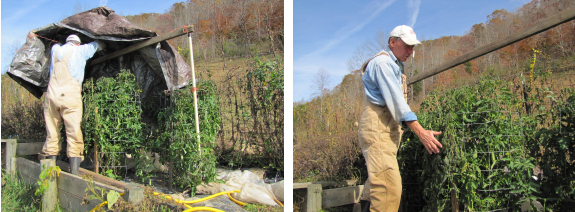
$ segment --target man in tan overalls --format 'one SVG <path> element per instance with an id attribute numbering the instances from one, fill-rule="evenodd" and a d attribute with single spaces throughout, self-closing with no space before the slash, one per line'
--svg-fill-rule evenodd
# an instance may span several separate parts
<path id="1" fill-rule="evenodd" d="M 437 153 L 442 146 L 434 136 L 442 133 L 423 129 L 417 121 L 416 115 L 411 111 L 407 102 L 407 78 L 404 72 L 403 63 L 412 55 L 414 46 L 420 43 L 411 27 L 403 25 L 395 28 L 390 34 L 388 42 L 389 51 L 383 50 L 365 63 L 362 67 L 363 74 L 362 79 L 365 89 L 366 98 L 365 105 L 359 124 L 359 144 L 366 160 L 368 171 L 368 179 L 365 188 L 369 193 L 369 198 L 371 202 L 370 211 L 398 211 L 401 198 L 402 186 L 398 163 L 396 158 L 401 136 L 403 132 L 400 125 L 409 127 L 419 137 L 429 154 Z"/>
<path id="2" fill-rule="evenodd" d="M 51 55 L 50 78 L 47 90 L 43 104 L 45 121 L 46 121 L 47 137 L 42 151 L 47 158 L 55 159 L 60 151 L 60 128 L 64 123 L 67 137 L 67 153 L 70 163 L 70 173 L 77 175 L 80 163 L 83 159 L 83 149 L 84 147 L 81 129 L 82 111 L 82 106 L 81 85 L 83 81 L 86 61 L 93 56 L 98 49 L 103 49 L 103 44 L 96 41 L 84 45 L 80 45 L 81 42 L 79 37 L 73 34 L 68 36 L 64 45 L 56 44 L 51 48 Z"/>

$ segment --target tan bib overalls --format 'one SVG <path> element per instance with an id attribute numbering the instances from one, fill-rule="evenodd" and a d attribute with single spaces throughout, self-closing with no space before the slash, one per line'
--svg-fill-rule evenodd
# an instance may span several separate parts
<path id="1" fill-rule="evenodd" d="M 75 47 L 69 48 L 62 60 L 58 60 L 57 54 L 60 49 L 55 51 L 53 66 L 53 71 L 51 76 L 43 105 L 47 132 L 47 136 L 43 151 L 46 156 L 58 155 L 60 151 L 60 128 L 63 122 L 65 126 L 67 141 L 67 155 L 69 158 L 74 157 L 81 157 L 83 161 L 83 149 L 84 147 L 81 129 L 82 111 L 83 110 L 81 92 L 81 85 L 71 75 L 68 69 L 68 62 Z"/>
<path id="2" fill-rule="evenodd" d="M 403 133 L 397 121 L 394 120 L 392 115 L 387 107 L 382 107 L 374 104 L 366 99 L 364 108 L 359 125 L 359 144 L 367 164 L 368 172 L 368 179 L 364 188 L 364 197 L 368 194 L 371 202 L 370 211 L 390 211 L 397 212 L 400 204 L 402 189 L 402 184 L 398 164 L 396 157 L 402 133 Z M 405 74 L 402 74 L 402 91 L 407 102 L 407 78 Z"/>

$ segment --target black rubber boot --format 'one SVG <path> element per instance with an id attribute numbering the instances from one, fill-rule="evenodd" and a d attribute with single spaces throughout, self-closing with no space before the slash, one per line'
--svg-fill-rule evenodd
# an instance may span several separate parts
<path id="1" fill-rule="evenodd" d="M 69 157 L 70 173 L 74 175 L 78 175 L 78 172 L 81 161 L 82 163 L 82 158 L 80 157 L 71 157 L 70 159 Z"/>
<path id="2" fill-rule="evenodd" d="M 361 211 L 364 212 L 369 212 L 370 210 L 370 201 L 361 200 L 360 202 L 361 206 Z"/>

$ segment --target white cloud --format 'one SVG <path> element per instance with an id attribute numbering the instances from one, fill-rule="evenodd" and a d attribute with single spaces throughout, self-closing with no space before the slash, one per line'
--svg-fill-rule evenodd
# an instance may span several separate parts
<path id="1" fill-rule="evenodd" d="M 420 4 L 421 4 L 421 0 L 409 0 L 407 1 L 408 15 L 409 21 L 408 25 L 413 28 L 416 22 L 418 16 Z"/>
<path id="2" fill-rule="evenodd" d="M 107 6 L 107 4 L 108 0 L 99 0 L 99 6 Z"/>
<path id="3" fill-rule="evenodd" d="M 353 22 L 345 26 L 338 30 L 335 34 L 336 36 L 328 40 L 327 44 L 321 48 L 316 51 L 309 54 L 302 56 L 304 57 L 308 57 L 315 54 L 320 54 L 331 49 L 332 47 L 341 43 L 341 42 L 362 29 L 366 25 L 372 21 L 377 17 L 378 17 L 380 13 L 396 1 L 394 0 L 389 0 L 382 3 L 378 1 L 374 1 L 367 5 L 367 9 L 376 8 L 375 11 L 370 11 L 371 15 L 367 18 L 362 18 L 363 21 L 361 23 L 357 23 Z"/>
<path id="4" fill-rule="evenodd" d="M 21 7 L 13 13 L 11 13 L 9 17 L 5 19 L 6 18 L 2 18 L 2 25 L 10 25 L 11 23 L 20 19 L 43 4 L 44 3 L 48 1 L 49 0 L 41 0 L 37 2 L 36 2 L 25 7 Z"/>

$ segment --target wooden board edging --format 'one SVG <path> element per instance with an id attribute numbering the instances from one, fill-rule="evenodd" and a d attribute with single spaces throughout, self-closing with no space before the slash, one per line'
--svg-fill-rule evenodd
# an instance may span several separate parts
<path id="1" fill-rule="evenodd" d="M 357 186 L 347 187 L 342 188 L 322 190 L 322 208 L 330 208 L 339 206 L 352 204 L 359 203 L 361 197 L 363 193 L 364 185 Z"/>

